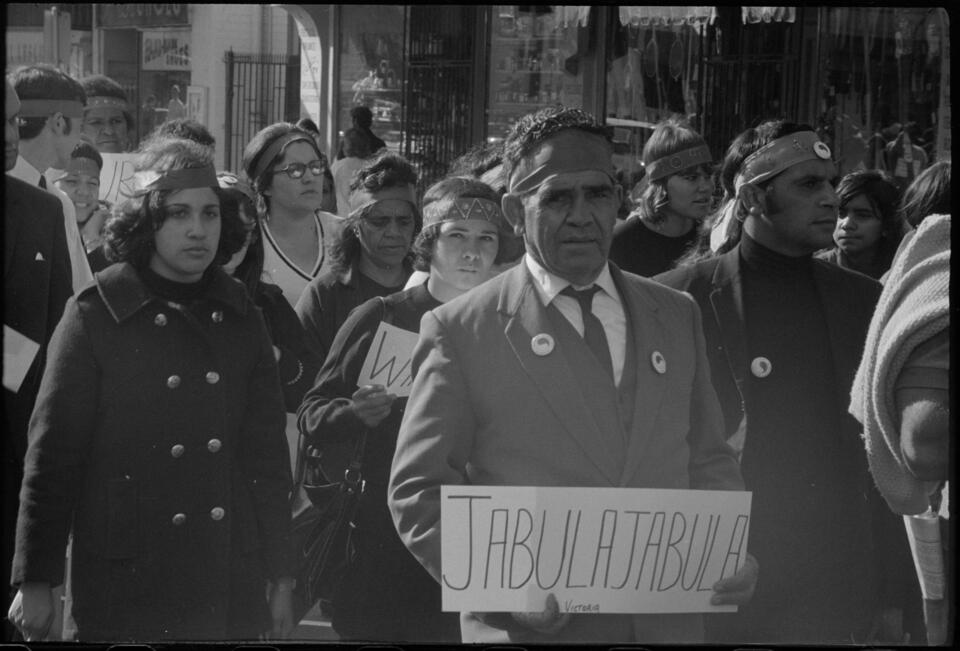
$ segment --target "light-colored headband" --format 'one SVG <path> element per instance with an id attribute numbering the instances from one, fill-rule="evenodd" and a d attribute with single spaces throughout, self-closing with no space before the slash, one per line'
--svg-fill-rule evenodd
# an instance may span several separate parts
<path id="1" fill-rule="evenodd" d="M 600 136 L 578 129 L 571 128 L 563 130 L 543 141 L 531 155 L 524 157 L 512 171 L 508 184 L 508 193 L 522 194 L 535 190 L 546 181 L 564 173 L 591 171 L 599 171 L 610 177 L 611 181 L 615 182 L 614 171 L 609 143 Z"/>
<path id="2" fill-rule="evenodd" d="M 163 172 L 158 172 L 151 170 L 146 170 L 138 174 L 140 188 L 147 191 L 162 190 L 176 190 L 207 187 L 219 188 L 215 168 L 211 165 L 201 167 L 183 168 L 170 170 Z"/>
<path id="3" fill-rule="evenodd" d="M 803 131 L 783 136 L 768 143 L 746 158 L 735 179 L 734 184 L 737 191 L 744 185 L 750 183 L 761 183 L 778 175 L 788 168 L 809 160 L 830 160 L 831 156 L 830 148 L 822 142 L 817 134 L 811 131 Z"/>
<path id="4" fill-rule="evenodd" d="M 647 179 L 652 182 L 690 168 L 712 163 L 713 159 L 708 145 L 704 144 L 667 155 L 643 165 L 647 173 Z"/>
<path id="5" fill-rule="evenodd" d="M 398 200 L 407 202 L 413 207 L 415 215 L 419 213 L 417 206 L 416 193 L 414 186 L 406 185 L 394 186 L 378 190 L 375 195 L 371 193 L 365 188 L 359 188 L 350 193 L 348 200 L 350 211 L 348 217 L 354 217 L 364 212 L 376 204 L 388 200 Z"/>
<path id="6" fill-rule="evenodd" d="M 116 108 L 122 111 L 128 111 L 128 107 L 127 102 L 119 98 L 111 96 L 88 96 L 85 110 L 89 110 L 95 108 Z"/>
<path id="7" fill-rule="evenodd" d="M 499 203 L 483 198 L 459 198 L 433 202 L 423 208 L 423 227 L 449 221 L 476 219 L 491 222 L 499 227 L 503 220 L 503 214 Z"/>
<path id="8" fill-rule="evenodd" d="M 80 118 L 83 116 L 84 104 L 77 100 L 51 99 L 21 99 L 20 115 L 25 118 L 40 117 L 48 117 L 56 113 L 60 113 L 66 117 L 73 118 Z"/>
<path id="9" fill-rule="evenodd" d="M 316 142 L 308 135 L 298 132 L 288 132 L 271 143 L 260 157 L 253 173 L 252 178 L 255 182 L 259 179 L 269 166 L 271 166 L 286 147 L 295 142 L 302 141 L 307 143 L 319 153 Z"/>

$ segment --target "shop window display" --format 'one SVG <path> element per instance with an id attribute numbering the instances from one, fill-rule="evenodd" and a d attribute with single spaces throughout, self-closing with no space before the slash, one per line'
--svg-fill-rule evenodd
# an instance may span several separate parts
<path id="1" fill-rule="evenodd" d="M 821 91 L 819 129 L 834 151 L 842 174 L 858 169 L 880 169 L 890 172 L 900 187 L 906 187 L 923 169 L 936 160 L 949 156 L 950 147 L 949 102 L 949 16 L 943 8 L 836 7 L 823 10 L 822 22 L 825 26 L 822 46 L 824 75 Z"/>

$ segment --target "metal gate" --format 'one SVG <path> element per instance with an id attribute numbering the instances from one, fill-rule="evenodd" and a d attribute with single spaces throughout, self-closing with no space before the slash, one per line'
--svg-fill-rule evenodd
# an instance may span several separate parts
<path id="1" fill-rule="evenodd" d="M 470 131 L 472 114 L 473 38 L 479 7 L 464 6 L 412 5 L 407 14 L 407 81 L 403 108 L 405 117 L 401 153 L 417 167 L 423 189 L 446 173 L 449 164 L 470 147 Z"/>
<path id="2" fill-rule="evenodd" d="M 240 54 L 231 50 L 225 53 L 226 73 L 226 103 L 224 157 L 225 168 L 239 173 L 244 148 L 253 136 L 267 125 L 282 121 L 296 122 L 300 114 L 300 64 L 298 55 Z"/>

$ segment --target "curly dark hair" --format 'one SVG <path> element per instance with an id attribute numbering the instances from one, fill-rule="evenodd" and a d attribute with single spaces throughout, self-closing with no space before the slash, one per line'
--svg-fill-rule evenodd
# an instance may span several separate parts
<path id="1" fill-rule="evenodd" d="M 523 158 L 534 150 L 539 144 L 563 130 L 575 129 L 599 136 L 611 143 L 611 134 L 609 129 L 597 121 L 594 116 L 580 109 L 568 108 L 558 104 L 523 116 L 512 127 L 503 144 L 503 177 L 506 186 L 512 174 Z"/>
<path id="2" fill-rule="evenodd" d="M 262 275 L 264 263 L 264 248 L 260 233 L 260 226 L 254 205 L 246 194 L 235 188 L 227 188 L 221 187 L 219 192 L 221 204 L 221 218 L 224 222 L 229 221 L 235 221 L 242 226 L 241 209 L 247 210 L 254 220 L 253 235 L 249 246 L 243 259 L 233 272 L 233 276 L 245 285 L 250 296 L 255 296 L 257 287 Z M 242 248 L 242 243 L 236 250 Z"/>
<path id="3" fill-rule="evenodd" d="M 358 170 L 353 177 L 350 187 L 351 193 L 361 189 L 372 194 L 394 187 L 416 187 L 418 176 L 412 165 L 404 157 L 391 153 L 384 153 Z M 352 214 L 344 220 L 343 227 L 328 248 L 333 273 L 345 273 L 361 255 L 362 249 L 357 230 L 365 211 L 358 214 Z M 419 210 L 414 210 L 415 223 L 414 234 L 418 234 L 422 227 L 422 218 Z M 412 252 L 407 257 L 412 263 Z"/>
<path id="4" fill-rule="evenodd" d="M 155 250 L 155 235 L 167 218 L 163 209 L 165 201 L 178 190 L 150 190 L 138 192 L 115 207 L 104 227 L 104 254 L 110 262 L 130 262 L 136 269 L 145 269 L 149 263 Z M 181 169 L 204 167 L 213 164 L 212 150 L 190 140 L 170 138 L 155 142 L 139 155 L 136 165 L 138 171 L 150 170 L 160 172 Z M 218 249 L 214 264 L 221 265 L 228 261 L 242 246 L 246 236 L 243 225 L 238 216 L 232 218 L 221 216 L 221 228 Z M 218 186 L 210 186 L 219 199 L 222 195 Z"/>
<path id="5" fill-rule="evenodd" d="M 500 195 L 496 190 L 485 183 L 473 178 L 457 176 L 451 176 L 440 180 L 428 188 L 424 195 L 422 203 L 423 209 L 433 203 L 464 198 L 478 198 L 500 203 Z M 419 271 L 429 272 L 435 247 L 435 243 L 439 236 L 442 222 L 431 224 L 423 228 L 415 238 L 411 251 L 414 257 L 413 268 Z M 510 235 L 508 225 L 504 219 L 498 226 L 498 252 L 494 263 L 499 264 L 507 260 L 508 251 L 502 245 L 506 237 Z"/>

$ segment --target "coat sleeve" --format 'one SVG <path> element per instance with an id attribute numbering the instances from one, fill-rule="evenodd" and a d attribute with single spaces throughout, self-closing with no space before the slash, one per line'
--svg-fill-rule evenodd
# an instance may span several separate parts
<path id="1" fill-rule="evenodd" d="M 30 422 L 17 526 L 15 554 L 10 582 L 15 585 L 25 582 L 46 582 L 55 585 L 62 583 L 67 537 L 88 464 L 88 456 L 92 446 L 100 395 L 101 370 L 96 359 L 81 309 L 75 299 L 70 299 L 51 340 L 38 398 Z"/>
<path id="2" fill-rule="evenodd" d="M 306 393 L 298 413 L 298 424 L 300 429 L 309 442 L 340 441 L 357 438 L 364 429 L 364 423 L 353 413 L 351 396 L 357 388 L 357 380 L 383 314 L 382 304 L 379 300 L 370 301 L 353 311 L 335 336 L 326 360 L 316 377 L 315 385 Z"/>
<path id="3" fill-rule="evenodd" d="M 286 411 L 295 414 L 305 394 L 313 384 L 322 361 L 314 353 L 307 345 L 304 329 L 296 313 L 281 293 L 264 295 L 261 305 L 273 343 L 280 351 L 278 364 Z"/>
<path id="4" fill-rule="evenodd" d="M 296 304 L 295 311 L 303 327 L 305 345 L 322 364 L 328 354 L 328 345 L 325 341 L 323 330 L 325 326 L 323 315 L 323 309 L 321 293 L 321 287 L 315 280 L 307 285 Z"/>
<path id="5" fill-rule="evenodd" d="M 396 528 L 404 544 L 437 581 L 441 580 L 440 518 L 441 514 L 440 491 L 442 485 L 460 485 L 466 483 L 466 464 L 474 439 L 477 425 L 456 345 L 434 313 L 428 312 L 422 317 L 419 341 L 413 353 L 414 379 L 400 431 L 392 466 L 388 495 L 388 502 Z"/>
<path id="6" fill-rule="evenodd" d="M 264 545 L 268 575 L 273 579 L 294 575 L 293 566 L 289 497 L 292 486 L 288 446 L 286 438 L 283 399 L 279 381 L 277 366 L 263 318 L 257 309 L 255 315 L 259 343 L 257 359 L 247 387 L 246 407 L 241 430 L 243 475 L 250 479 L 256 515 Z"/>
<path id="7" fill-rule="evenodd" d="M 691 309 L 691 332 L 696 350 L 696 368 L 691 395 L 690 431 L 687 438 L 690 451 L 689 472 L 691 489 L 728 490 L 744 490 L 744 485 L 735 453 L 725 440 L 723 414 L 711 380 L 711 376 L 699 306 L 689 295 L 684 295 Z"/>

